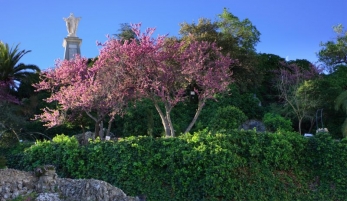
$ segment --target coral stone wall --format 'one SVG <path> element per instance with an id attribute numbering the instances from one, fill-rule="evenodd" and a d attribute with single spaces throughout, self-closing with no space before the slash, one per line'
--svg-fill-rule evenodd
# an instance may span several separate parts
<path id="1" fill-rule="evenodd" d="M 138 198 L 127 196 L 121 189 L 117 188 L 106 182 L 93 179 L 78 179 L 78 180 L 62 178 L 58 178 L 55 172 L 38 177 L 35 176 L 33 172 L 25 172 L 12 169 L 0 169 L 0 201 L 12 200 L 20 195 L 24 196 L 34 192 L 39 194 L 37 201 L 42 200 L 53 200 L 76 201 L 84 200 L 107 201 L 137 201 L 141 200 Z M 52 198 L 46 198 L 50 196 Z"/>
<path id="2" fill-rule="evenodd" d="M 13 199 L 20 195 L 26 195 L 31 193 L 36 190 L 35 189 L 35 184 L 38 182 L 38 178 L 34 176 L 35 175 L 31 172 L 25 172 L 12 169 L 0 169 L 0 201 L 4 201 Z"/>

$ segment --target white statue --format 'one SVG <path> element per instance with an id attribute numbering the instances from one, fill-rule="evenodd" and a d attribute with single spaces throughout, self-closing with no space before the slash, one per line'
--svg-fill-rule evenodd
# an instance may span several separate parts
<path id="1" fill-rule="evenodd" d="M 75 37 L 76 37 L 76 35 L 78 24 L 81 18 L 82 17 L 77 17 L 77 18 L 72 14 L 74 13 L 70 13 L 70 16 L 67 18 L 63 18 L 66 23 L 68 34 L 68 36 Z"/>

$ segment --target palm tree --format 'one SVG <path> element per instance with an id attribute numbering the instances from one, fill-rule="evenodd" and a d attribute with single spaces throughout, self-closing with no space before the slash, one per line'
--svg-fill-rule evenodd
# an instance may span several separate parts
<path id="1" fill-rule="evenodd" d="M 347 90 L 343 92 L 337 97 L 335 107 L 336 110 L 339 110 L 340 108 L 347 113 Z M 342 131 L 342 133 L 344 137 L 347 137 L 347 117 L 343 124 L 341 129 Z"/>
<path id="2" fill-rule="evenodd" d="M 36 73 L 39 73 L 40 71 L 39 67 L 35 65 L 28 65 L 21 63 L 19 63 L 19 61 L 23 56 L 32 51 L 20 50 L 18 48 L 19 44 L 14 47 L 10 48 L 8 44 L 6 42 L 6 44 L 0 41 L 0 82 L 5 83 L 9 86 L 10 89 L 15 89 L 18 87 L 18 83 L 25 80 L 26 79 L 30 79 L 31 76 Z"/>

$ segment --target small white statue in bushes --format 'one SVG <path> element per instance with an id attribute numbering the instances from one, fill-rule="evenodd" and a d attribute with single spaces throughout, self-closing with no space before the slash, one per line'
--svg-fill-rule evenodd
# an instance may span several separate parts
<path id="1" fill-rule="evenodd" d="M 321 133 L 329 133 L 328 129 L 326 128 L 319 128 L 316 130 L 316 134 Z"/>

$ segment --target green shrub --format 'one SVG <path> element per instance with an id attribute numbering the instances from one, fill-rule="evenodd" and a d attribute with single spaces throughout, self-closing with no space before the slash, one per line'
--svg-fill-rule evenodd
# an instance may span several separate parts
<path id="1" fill-rule="evenodd" d="M 264 114 L 264 107 L 261 106 L 261 101 L 257 98 L 256 94 L 243 91 L 234 83 L 229 86 L 230 90 L 228 94 L 218 94 L 216 97 L 218 101 L 218 102 L 214 101 L 211 103 L 219 106 L 225 106 L 229 105 L 234 106 L 238 108 L 250 119 L 260 119 Z"/>
<path id="2" fill-rule="evenodd" d="M 45 140 L 41 141 L 37 141 L 34 145 L 24 151 L 24 157 L 21 163 L 21 168 L 25 170 L 31 171 L 35 168 L 39 166 L 50 164 L 55 166 L 57 171 L 58 175 L 62 176 L 69 177 L 69 168 L 71 168 L 71 163 L 74 163 L 76 161 L 72 161 L 76 156 L 75 152 L 78 152 L 79 145 L 77 139 L 74 137 L 70 137 L 63 135 L 58 135 L 52 139 L 52 141 Z"/>
<path id="3" fill-rule="evenodd" d="M 265 125 L 267 130 L 271 132 L 275 132 L 278 130 L 288 131 L 292 131 L 293 130 L 291 121 L 277 114 L 271 113 L 266 113 L 263 118 L 263 122 Z"/>
<path id="4" fill-rule="evenodd" d="M 21 143 L 16 143 L 11 145 L 10 147 L 6 146 L 0 146 L 0 152 L 5 158 L 7 167 L 17 169 L 22 169 L 22 167 L 21 163 L 24 156 L 24 151 L 25 149 L 30 147 L 33 143 L 27 142 L 23 142 Z"/>
<path id="5" fill-rule="evenodd" d="M 57 136 L 51 141 L 38 142 L 30 148 L 25 151 L 21 164 L 25 167 L 35 167 L 39 165 L 52 164 L 56 166 L 58 175 L 74 178 L 92 178 L 106 181 L 122 189 L 129 195 L 136 195 L 145 194 L 149 200 L 312 200 L 344 200 L 347 196 L 345 189 L 347 182 L 346 162 L 347 156 L 347 140 L 335 141 L 327 134 L 320 134 L 313 138 L 307 139 L 297 133 L 280 130 L 275 133 L 257 133 L 253 131 L 237 131 L 211 132 L 205 130 L 191 134 L 185 134 L 175 138 L 132 137 L 124 138 L 114 141 L 101 142 L 100 140 L 91 141 L 88 145 L 79 146 L 75 138 L 62 135 Z"/>
<path id="6" fill-rule="evenodd" d="M 316 179 L 319 183 L 315 185 L 315 190 L 319 193 L 326 196 L 326 199 L 333 200 L 345 200 L 347 196 L 345 189 L 347 182 L 347 167 L 346 163 L 347 157 L 347 139 L 340 140 L 342 141 L 334 140 L 329 133 L 318 133 L 314 137 L 309 139 L 309 140 L 306 152 L 306 163 L 313 169 L 312 180 Z"/>
<path id="7" fill-rule="evenodd" d="M 197 125 L 198 129 L 203 129 L 207 127 L 211 130 L 215 131 L 226 130 L 231 130 L 239 128 L 239 127 L 243 122 L 247 120 L 247 116 L 239 109 L 237 107 L 231 106 L 227 106 L 225 107 L 220 107 L 215 111 L 210 111 L 210 118 L 207 122 L 203 123 L 202 121 L 198 121 Z"/>

